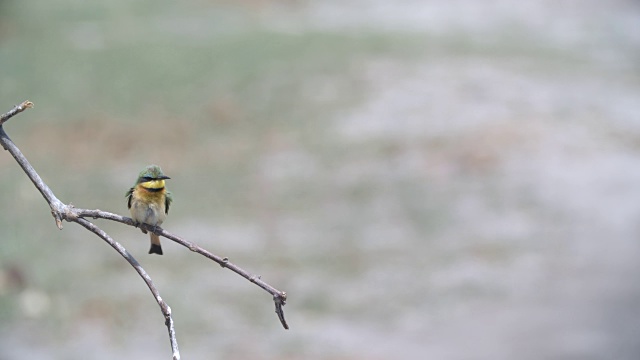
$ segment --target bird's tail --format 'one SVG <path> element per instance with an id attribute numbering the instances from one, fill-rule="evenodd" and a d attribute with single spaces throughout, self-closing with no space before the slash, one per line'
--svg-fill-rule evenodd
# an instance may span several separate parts
<path id="1" fill-rule="evenodd" d="M 154 254 L 163 255 L 163 253 L 161 245 L 159 236 L 153 233 L 150 233 L 151 246 L 149 250 L 149 254 Z"/>

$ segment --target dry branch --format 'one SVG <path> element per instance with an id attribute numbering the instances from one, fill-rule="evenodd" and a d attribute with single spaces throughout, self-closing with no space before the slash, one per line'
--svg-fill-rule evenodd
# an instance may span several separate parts
<path id="1" fill-rule="evenodd" d="M 14 116 L 34 105 L 29 101 L 25 101 L 4 114 L 0 116 L 0 143 L 5 150 L 9 151 L 48 203 L 58 228 L 62 230 L 62 221 L 74 222 L 84 227 L 105 241 L 119 253 L 137 272 L 149 288 L 160 308 L 165 319 L 165 324 L 168 330 L 174 360 L 179 360 L 180 356 L 170 307 L 161 297 L 149 276 L 132 255 L 120 244 L 111 238 L 108 234 L 85 218 L 99 218 L 118 222 L 134 227 L 138 226 L 186 247 L 192 251 L 209 258 L 223 267 L 229 269 L 255 284 L 273 296 L 277 315 L 283 327 L 288 329 L 282 308 L 285 304 L 287 295 L 261 280 L 260 276 L 253 275 L 232 263 L 225 257 L 220 257 L 202 248 L 196 244 L 188 241 L 161 228 L 143 224 L 137 224 L 130 218 L 99 210 L 92 210 L 76 208 L 70 204 L 65 204 L 58 199 L 51 190 L 43 181 L 22 153 L 4 131 L 3 124 Z"/>
<path id="2" fill-rule="evenodd" d="M 196 244 L 186 240 L 161 228 L 148 225 L 143 223 L 137 224 L 131 218 L 122 216 L 105 211 L 97 210 L 79 209 L 69 205 L 65 214 L 65 221 L 68 217 L 75 218 L 98 218 L 111 220 L 132 226 L 137 226 L 143 229 L 164 237 L 190 249 L 190 250 L 206 257 L 214 261 L 224 268 L 227 268 L 255 284 L 273 296 L 277 315 L 283 327 L 288 330 L 288 325 L 285 320 L 282 307 L 285 305 L 287 296 L 286 292 L 282 292 L 265 282 L 261 280 L 261 276 L 252 274 L 230 262 L 227 257 L 221 257 L 210 252 Z"/>

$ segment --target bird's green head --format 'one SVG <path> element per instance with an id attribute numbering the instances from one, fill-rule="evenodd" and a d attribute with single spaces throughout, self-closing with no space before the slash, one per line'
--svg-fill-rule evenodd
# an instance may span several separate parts
<path id="1" fill-rule="evenodd" d="M 148 165 L 145 169 L 141 171 L 135 184 L 139 184 L 146 188 L 151 189 L 159 189 L 164 188 L 165 184 L 165 179 L 170 179 L 170 177 L 166 176 L 162 171 L 160 167 L 156 165 Z"/>

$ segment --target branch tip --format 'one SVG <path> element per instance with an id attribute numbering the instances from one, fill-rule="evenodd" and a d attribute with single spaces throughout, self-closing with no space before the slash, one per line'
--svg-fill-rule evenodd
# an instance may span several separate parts
<path id="1" fill-rule="evenodd" d="M 52 215 L 54 218 L 56 225 L 59 230 L 62 230 L 63 228 L 62 222 L 62 218 L 61 214 L 57 211 L 53 209 L 51 211 Z"/>
<path id="2" fill-rule="evenodd" d="M 286 304 L 286 300 L 287 296 L 286 292 L 282 291 L 283 292 L 278 292 L 274 294 L 273 298 L 275 305 L 275 311 L 281 323 L 285 330 L 289 330 L 289 327 L 284 316 L 283 306 Z"/>
<path id="3" fill-rule="evenodd" d="M 34 104 L 30 101 L 26 100 L 28 101 L 23 101 L 21 104 L 17 105 L 12 109 L 6 113 L 1 115 L 0 118 L 0 125 L 4 124 L 4 122 L 8 121 L 10 118 L 20 113 L 29 108 L 33 108 Z"/>

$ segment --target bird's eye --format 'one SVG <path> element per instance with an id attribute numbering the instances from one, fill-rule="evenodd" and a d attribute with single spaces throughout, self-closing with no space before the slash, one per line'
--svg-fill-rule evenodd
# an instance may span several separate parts
<path id="1" fill-rule="evenodd" d="M 152 181 L 154 179 L 151 177 L 150 177 L 147 176 L 143 177 L 144 182 Z"/>

